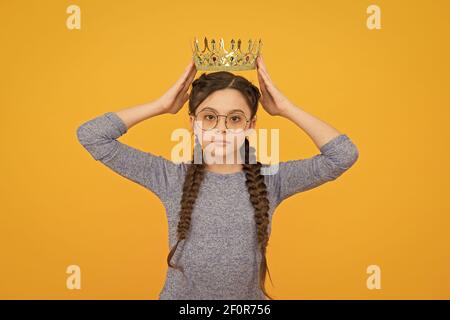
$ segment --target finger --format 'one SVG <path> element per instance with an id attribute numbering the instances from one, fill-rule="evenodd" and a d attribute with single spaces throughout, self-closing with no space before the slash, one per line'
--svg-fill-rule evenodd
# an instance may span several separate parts
<path id="1" fill-rule="evenodd" d="M 262 68 L 262 63 L 263 65 L 262 61 L 262 57 L 260 54 L 257 58 L 257 64 L 259 68 Z"/>
<path id="2" fill-rule="evenodd" d="M 181 99 L 183 105 L 186 102 L 189 97 L 189 93 L 188 95 L 187 92 L 192 82 L 195 77 L 197 71 L 196 68 L 192 68 L 190 71 L 190 73 L 185 81 L 183 85 L 176 93 L 176 99 Z M 186 95 L 187 93 L 187 97 L 186 99 Z"/>
<path id="3" fill-rule="evenodd" d="M 267 97 L 270 96 L 270 94 L 267 89 L 264 81 L 259 73 L 258 74 L 258 78 L 260 86 L 260 89 L 264 97 L 265 96 Z"/>
<path id="4" fill-rule="evenodd" d="M 270 85 L 270 80 L 267 76 L 267 75 L 262 69 L 258 69 L 258 76 L 259 78 L 266 88 Z"/>
<path id="5" fill-rule="evenodd" d="M 190 62 L 188 63 L 185 70 L 189 70 L 196 65 L 195 64 L 195 63 L 193 59 L 192 58 L 188 61 Z"/>
<path id="6" fill-rule="evenodd" d="M 260 64 L 262 69 L 267 70 L 264 59 L 261 53 L 259 56 Z"/>
<path id="7" fill-rule="evenodd" d="M 260 68 L 257 68 L 257 72 L 258 80 L 261 86 L 265 86 L 265 81 L 262 76 L 262 72 Z"/>
<path id="8" fill-rule="evenodd" d="M 272 80 L 268 72 L 267 73 L 267 69 L 262 65 L 262 68 L 261 66 L 260 70 L 263 75 L 266 80 L 267 78 L 267 81 L 272 82 Z"/>
<path id="9" fill-rule="evenodd" d="M 258 68 L 258 72 L 257 74 L 260 85 L 261 93 L 262 91 L 262 96 L 261 100 L 265 102 L 269 101 L 269 100 L 273 101 L 274 99 L 274 94 L 276 94 L 275 88 L 272 83 L 270 79 L 268 79 L 267 74 L 261 69 L 263 68 Z"/>
<path id="10" fill-rule="evenodd" d="M 196 71 L 195 64 L 193 60 L 191 60 L 188 65 L 185 69 L 183 73 L 179 78 L 175 84 L 174 86 L 179 87 L 181 87 L 192 72 Z"/>
<path id="11" fill-rule="evenodd" d="M 182 79 L 186 79 L 188 76 L 192 71 L 194 65 L 193 60 L 192 62 L 191 60 L 185 69 L 181 77 L 179 78 Z"/>
<path id="12" fill-rule="evenodd" d="M 257 75 L 259 83 L 261 90 L 265 89 L 265 86 L 264 81 L 261 76 L 260 72 L 258 72 Z"/>
<path id="13" fill-rule="evenodd" d="M 261 73 L 260 74 L 263 80 L 265 86 L 267 90 L 272 96 L 276 93 L 276 89 L 273 83 L 266 73 L 264 73 L 261 69 Z"/>
<path id="14" fill-rule="evenodd" d="M 181 94 L 177 100 L 181 101 L 180 102 L 180 108 L 184 105 L 189 98 L 189 94 L 187 92 L 185 93 L 182 95 Z"/>
<path id="15" fill-rule="evenodd" d="M 258 59 L 259 63 L 258 61 L 258 66 L 257 71 L 258 69 L 258 74 L 259 74 L 263 75 L 262 74 L 266 75 L 265 80 L 267 77 L 267 72 L 265 72 L 264 66 L 262 62 L 261 57 L 258 57 L 259 61 Z"/>
<path id="16" fill-rule="evenodd" d="M 191 64 L 189 66 L 189 71 L 186 78 L 186 82 L 187 82 L 189 86 L 195 76 L 197 71 L 194 61 L 191 61 Z"/>
<path id="17" fill-rule="evenodd" d="M 178 95 L 175 101 L 174 105 L 178 106 L 177 109 L 178 110 L 180 110 L 184 105 L 189 98 L 189 95 L 186 91 L 186 93 Z"/>
<path id="18" fill-rule="evenodd" d="M 190 86 L 192 82 L 196 75 L 197 70 L 195 69 L 197 68 L 193 68 L 188 76 L 188 77 L 185 82 L 181 91 L 184 92 L 186 92 Z"/>
<path id="19" fill-rule="evenodd" d="M 266 77 L 271 81 L 272 81 L 266 66 L 264 62 L 264 58 L 261 56 L 263 55 L 259 56 L 260 60 L 260 64 L 261 70 L 265 75 L 266 73 Z"/>

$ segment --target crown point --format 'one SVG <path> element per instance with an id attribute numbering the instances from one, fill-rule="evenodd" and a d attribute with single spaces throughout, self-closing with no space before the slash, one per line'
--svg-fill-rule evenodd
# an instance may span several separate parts
<path id="1" fill-rule="evenodd" d="M 248 39 L 248 48 L 244 53 L 241 47 L 242 41 L 239 37 L 237 40 L 237 47 L 235 49 L 236 39 L 231 39 L 231 50 L 227 51 L 228 48 L 225 48 L 225 42 L 223 37 L 217 38 L 217 40 L 213 38 L 209 41 L 205 35 L 204 39 L 205 47 L 203 51 L 198 50 L 198 42 L 196 37 L 194 46 L 197 48 L 194 53 L 194 62 L 195 60 L 197 70 L 247 70 L 256 69 L 256 64 L 257 58 L 260 52 L 262 42 L 261 39 Z M 219 46 L 216 47 L 217 42 L 219 42 Z M 255 46 L 257 50 L 255 54 Z M 209 47 L 211 44 L 211 50 Z"/>

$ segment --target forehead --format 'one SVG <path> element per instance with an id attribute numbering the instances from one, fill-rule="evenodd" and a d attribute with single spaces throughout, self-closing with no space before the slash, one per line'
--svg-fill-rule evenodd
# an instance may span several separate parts
<path id="1" fill-rule="evenodd" d="M 212 93 L 198 106 L 197 111 L 198 112 L 204 109 L 213 109 L 220 113 L 227 113 L 233 111 L 240 110 L 246 114 L 250 114 L 250 109 L 246 100 L 240 91 L 235 89 L 227 88 L 228 89 L 217 90 Z"/>

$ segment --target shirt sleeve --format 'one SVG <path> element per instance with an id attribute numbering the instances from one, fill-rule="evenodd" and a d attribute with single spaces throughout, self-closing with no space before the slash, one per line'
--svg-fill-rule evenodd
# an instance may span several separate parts
<path id="1" fill-rule="evenodd" d="M 275 200 L 276 204 L 278 204 L 285 199 L 297 193 L 312 189 L 325 183 L 334 180 L 340 176 L 354 164 L 359 156 L 359 152 L 356 146 L 346 134 L 341 134 L 329 141 L 320 148 L 320 153 L 309 158 L 296 160 L 291 160 L 272 165 L 266 167 L 265 176 L 266 182 Z"/>
<path id="2" fill-rule="evenodd" d="M 182 173 L 183 168 L 181 163 L 179 164 L 174 163 L 160 156 L 134 148 L 117 140 L 117 138 L 125 134 L 128 131 L 126 125 L 120 117 L 114 112 L 107 112 L 80 125 L 77 129 L 77 137 L 82 146 L 89 152 L 94 159 L 99 161 L 120 175 L 148 189 L 158 196 L 164 202 L 170 193 L 173 186 L 173 181 L 178 181 Z"/>

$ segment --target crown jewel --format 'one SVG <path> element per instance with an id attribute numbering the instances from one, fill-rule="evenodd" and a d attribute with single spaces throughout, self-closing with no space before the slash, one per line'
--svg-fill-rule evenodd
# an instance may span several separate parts
<path id="1" fill-rule="evenodd" d="M 197 70 L 247 70 L 256 69 L 256 59 L 259 55 L 263 44 L 260 38 L 258 42 L 250 40 L 248 42 L 248 46 L 243 52 L 241 46 L 242 40 L 238 38 L 237 45 L 234 39 L 231 40 L 231 46 L 228 52 L 225 48 L 223 38 L 220 39 L 218 48 L 214 39 L 212 39 L 209 44 L 206 36 L 204 39 L 204 47 L 202 51 L 199 48 L 199 43 L 196 37 L 193 41 L 193 56 Z"/>

